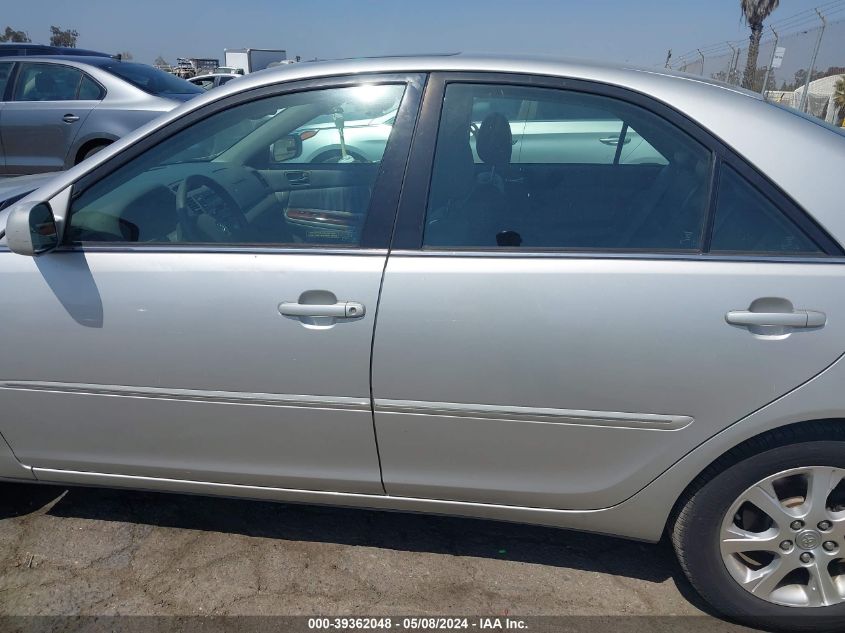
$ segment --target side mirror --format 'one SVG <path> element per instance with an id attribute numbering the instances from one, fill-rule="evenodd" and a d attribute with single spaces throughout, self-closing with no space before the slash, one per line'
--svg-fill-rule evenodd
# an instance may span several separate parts
<path id="1" fill-rule="evenodd" d="M 56 248 L 59 243 L 59 238 L 57 224 L 50 205 L 46 202 L 31 201 L 18 203 L 10 211 L 6 226 L 6 242 L 8 247 L 12 252 L 22 255 L 32 256 L 48 252 Z"/>
<path id="2" fill-rule="evenodd" d="M 299 134 L 289 134 L 275 142 L 271 147 L 271 153 L 274 162 L 284 162 L 300 156 L 302 153 L 302 140 Z"/>

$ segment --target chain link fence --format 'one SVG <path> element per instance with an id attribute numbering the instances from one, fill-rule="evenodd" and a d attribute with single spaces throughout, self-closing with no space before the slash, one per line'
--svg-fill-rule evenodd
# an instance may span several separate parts
<path id="1" fill-rule="evenodd" d="M 810 9 L 767 26 L 759 48 L 756 66 L 746 80 L 749 40 L 728 41 L 692 50 L 676 58 L 667 60 L 667 67 L 748 88 L 764 95 L 766 99 L 797 109 L 839 126 L 845 125 L 845 18 L 845 0 L 834 0 L 816 9 Z"/>

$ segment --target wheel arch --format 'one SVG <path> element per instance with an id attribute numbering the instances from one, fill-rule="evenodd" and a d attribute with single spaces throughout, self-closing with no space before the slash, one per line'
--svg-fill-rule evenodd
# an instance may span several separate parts
<path id="1" fill-rule="evenodd" d="M 71 166 L 75 165 L 81 162 L 82 158 L 87 152 L 96 147 L 104 147 L 109 145 L 116 141 L 116 137 L 113 138 L 109 135 L 101 135 L 101 136 L 90 138 L 85 141 L 77 147 L 71 156 L 72 162 Z"/>
<path id="2" fill-rule="evenodd" d="M 802 420 L 779 426 L 761 432 L 740 442 L 724 451 L 698 472 L 685 487 L 675 501 L 668 516 L 664 528 L 671 530 L 676 518 L 689 499 L 700 489 L 716 476 L 731 466 L 743 460 L 766 451 L 785 446 L 814 441 L 845 441 L 845 416 L 840 417 Z"/>

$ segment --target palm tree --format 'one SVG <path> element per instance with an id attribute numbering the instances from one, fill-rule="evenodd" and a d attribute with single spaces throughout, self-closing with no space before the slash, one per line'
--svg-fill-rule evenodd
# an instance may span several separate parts
<path id="1" fill-rule="evenodd" d="M 838 115 L 842 120 L 841 124 L 845 128 L 845 75 L 844 75 L 838 79 L 835 85 L 835 89 L 833 97 L 834 104 L 837 108 Z"/>
<path id="2" fill-rule="evenodd" d="M 743 87 L 753 90 L 753 85 L 756 74 L 760 42 L 763 31 L 763 23 L 779 5 L 779 0 L 740 0 L 742 14 L 751 31 L 746 67 L 743 78 Z"/>

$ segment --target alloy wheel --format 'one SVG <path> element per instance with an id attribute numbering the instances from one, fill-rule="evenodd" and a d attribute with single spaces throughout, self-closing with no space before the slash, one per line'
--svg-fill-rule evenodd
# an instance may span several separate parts
<path id="1" fill-rule="evenodd" d="M 749 486 L 735 501 L 725 515 L 720 532 L 720 549 L 725 566 L 739 585 L 756 597 L 775 604 L 793 607 L 825 607 L 845 602 L 845 469 L 822 466 L 787 469 Z"/>

